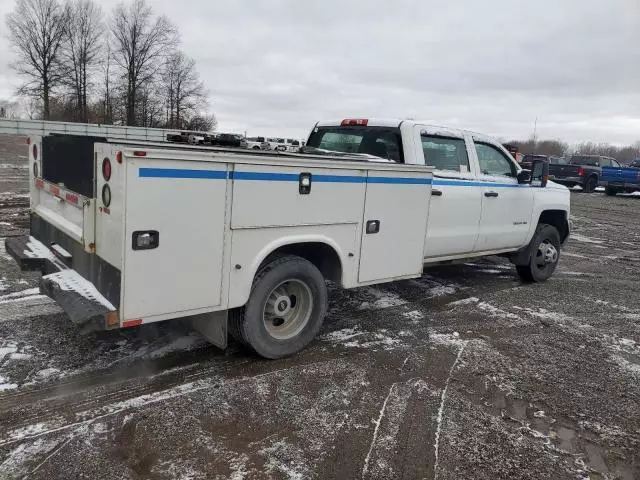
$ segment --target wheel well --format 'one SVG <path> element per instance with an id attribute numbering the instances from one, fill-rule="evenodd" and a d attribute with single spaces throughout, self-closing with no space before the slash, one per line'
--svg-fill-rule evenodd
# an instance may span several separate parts
<path id="1" fill-rule="evenodd" d="M 569 226 L 567 216 L 567 212 L 560 210 L 548 210 L 541 213 L 539 223 L 543 223 L 551 225 L 555 227 L 558 231 L 560 235 L 561 242 L 565 241 L 569 233 Z"/>
<path id="2" fill-rule="evenodd" d="M 302 243 L 287 245 L 278 248 L 265 258 L 260 267 L 269 262 L 275 257 L 286 255 L 295 255 L 304 258 L 316 266 L 327 280 L 337 283 L 341 283 L 342 279 L 342 268 L 340 258 L 336 251 L 330 246 L 321 242 L 308 242 Z"/>

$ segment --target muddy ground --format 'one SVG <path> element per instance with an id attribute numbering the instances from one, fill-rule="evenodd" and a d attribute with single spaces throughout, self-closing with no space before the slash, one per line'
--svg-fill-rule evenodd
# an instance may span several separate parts
<path id="1" fill-rule="evenodd" d="M 498 258 L 430 270 L 420 279 L 349 291 L 331 289 L 330 314 L 318 339 L 299 355 L 282 361 L 262 361 L 232 344 L 225 353 L 210 346 L 178 321 L 82 337 L 55 304 L 37 294 L 37 275 L 21 273 L 0 246 L 0 478 L 61 479 L 250 479 L 257 478 L 416 479 L 640 479 L 640 198 L 575 193 L 571 193 L 574 234 L 554 278 L 541 285 L 520 284 L 510 263 Z M 26 148 L 22 139 L 3 136 L 0 141 L 0 238 L 26 233 L 28 208 Z"/>

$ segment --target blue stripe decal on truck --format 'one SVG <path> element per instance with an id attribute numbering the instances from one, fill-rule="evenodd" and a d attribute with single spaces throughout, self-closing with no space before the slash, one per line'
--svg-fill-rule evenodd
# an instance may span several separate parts
<path id="1" fill-rule="evenodd" d="M 211 170 L 189 169 L 154 168 L 139 168 L 139 177 L 156 178 L 171 178 L 194 179 L 227 179 L 227 171 Z"/>
<path id="2" fill-rule="evenodd" d="M 452 186 L 475 187 L 484 187 L 507 188 L 512 188 L 524 186 L 524 185 L 515 184 L 511 183 L 491 182 L 485 182 L 469 180 L 464 180 L 442 179 L 434 178 L 432 182 L 434 186 Z"/>
<path id="3" fill-rule="evenodd" d="M 228 172 L 220 170 L 183 169 L 161 168 L 139 168 L 139 177 L 152 178 L 204 179 L 225 179 L 230 178 L 236 180 L 259 181 L 274 181 L 295 182 L 299 182 L 299 174 L 287 173 L 263 172 L 240 172 L 236 171 Z M 394 184 L 431 184 L 431 179 L 427 178 L 401 177 L 373 177 L 342 175 L 329 175 L 317 174 L 312 176 L 312 181 L 323 183 L 354 183 L 358 184 L 371 183 Z"/>

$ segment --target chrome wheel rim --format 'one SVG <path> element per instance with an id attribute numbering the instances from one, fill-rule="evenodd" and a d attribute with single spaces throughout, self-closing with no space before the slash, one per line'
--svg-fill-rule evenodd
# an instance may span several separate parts
<path id="1" fill-rule="evenodd" d="M 313 308 L 313 297 L 310 287 L 303 281 L 296 279 L 283 281 L 273 289 L 267 297 L 263 311 L 263 321 L 265 328 L 269 335 L 278 340 L 288 340 L 299 334 L 309 322 Z"/>
<path id="2" fill-rule="evenodd" d="M 558 251 L 556 247 L 548 240 L 543 240 L 539 245 L 536 254 L 535 260 L 537 267 L 541 269 L 546 267 L 547 265 L 551 265 L 557 263 L 558 259 Z"/>

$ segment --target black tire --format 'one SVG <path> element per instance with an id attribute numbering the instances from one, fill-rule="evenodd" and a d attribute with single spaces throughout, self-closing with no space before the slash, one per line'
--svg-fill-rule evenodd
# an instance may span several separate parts
<path id="1" fill-rule="evenodd" d="M 553 275 L 560 257 L 560 236 L 557 229 L 551 225 L 541 223 L 538 226 L 529 247 L 531 253 L 527 264 L 517 265 L 516 270 L 523 281 L 528 282 L 540 282 L 545 281 Z M 555 262 L 540 264 L 544 259 L 544 254 L 540 247 L 546 243 L 552 245 L 555 250 Z"/>
<path id="2" fill-rule="evenodd" d="M 583 192 L 586 193 L 591 193 L 596 190 L 594 189 L 597 187 L 598 181 L 597 177 L 593 176 L 589 176 L 585 181 L 583 185 Z"/>
<path id="3" fill-rule="evenodd" d="M 285 255 L 271 260 L 259 270 L 254 280 L 250 296 L 246 305 L 242 308 L 231 310 L 229 317 L 229 331 L 236 340 L 248 347 L 264 358 L 273 359 L 286 357 L 296 353 L 308 345 L 320 331 L 327 309 L 327 291 L 324 277 L 315 265 L 303 258 L 291 255 Z M 267 330 L 264 315 L 268 300 L 277 288 L 288 283 L 302 284 L 311 297 L 310 315 L 300 326 L 301 330 L 289 338 L 277 338 Z M 272 328 L 276 329 L 281 326 L 274 323 Z"/>
<path id="4" fill-rule="evenodd" d="M 608 186 L 606 187 L 605 188 L 605 194 L 609 196 L 615 196 L 618 192 L 616 189 Z"/>

